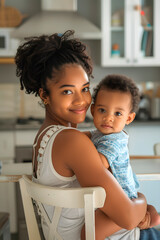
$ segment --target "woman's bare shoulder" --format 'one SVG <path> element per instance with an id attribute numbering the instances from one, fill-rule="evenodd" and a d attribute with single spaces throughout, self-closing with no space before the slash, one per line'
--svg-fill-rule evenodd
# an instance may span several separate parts
<path id="1" fill-rule="evenodd" d="M 66 155 L 66 158 L 64 159 L 78 159 L 79 154 L 80 155 L 85 157 L 83 158 L 86 158 L 86 151 L 88 154 L 88 150 L 89 148 L 90 156 L 93 154 L 97 154 L 98 155 L 97 151 L 94 145 L 90 139 L 82 132 L 76 129 L 65 129 L 58 134 L 55 140 L 54 147 L 55 147 L 54 150 L 56 150 L 63 149 L 63 153 L 60 154 Z"/>
<path id="2" fill-rule="evenodd" d="M 80 164 L 83 168 L 84 164 L 86 168 L 90 165 L 94 165 L 95 162 L 97 166 L 98 161 L 102 166 L 101 161 L 99 155 L 94 145 L 87 135 L 75 129 L 69 129 L 62 131 L 57 137 L 55 143 L 55 147 L 54 149 L 59 156 L 61 155 L 61 158 L 65 159 L 64 161 L 68 163 L 71 167 L 76 168 L 74 167 L 78 166 L 80 171 Z M 61 153 L 60 151 L 61 148 Z"/>
<path id="3" fill-rule="evenodd" d="M 84 133 L 77 130 L 71 129 L 66 129 L 68 130 L 64 130 L 58 134 L 53 144 L 52 155 L 54 159 L 58 159 L 58 161 L 62 163 L 62 165 L 69 169 L 77 175 L 75 176 L 81 175 L 83 179 L 83 174 L 84 168 L 89 171 L 92 167 L 89 167 L 94 165 L 94 162 L 98 163 L 102 165 L 101 162 L 99 155 L 93 143 L 92 142 Z"/>
<path id="4" fill-rule="evenodd" d="M 68 143 L 71 143 L 75 145 L 80 142 L 82 143 L 82 141 L 85 141 L 86 144 L 88 141 L 88 145 L 91 142 L 87 136 L 82 132 L 76 129 L 65 129 L 59 133 L 57 137 L 57 141 Z"/>

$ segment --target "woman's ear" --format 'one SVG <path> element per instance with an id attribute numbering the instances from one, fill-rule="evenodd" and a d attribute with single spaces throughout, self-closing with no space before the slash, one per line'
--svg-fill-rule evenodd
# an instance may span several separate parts
<path id="1" fill-rule="evenodd" d="M 132 113 L 129 113 L 126 123 L 128 125 L 135 119 L 136 113 L 134 112 L 130 112 Z"/>
<path id="2" fill-rule="evenodd" d="M 48 97 L 46 93 L 43 88 L 40 88 L 39 91 L 39 95 L 44 104 L 47 105 L 48 103 Z"/>
<path id="3" fill-rule="evenodd" d="M 95 105 L 93 104 L 91 104 L 90 110 L 93 117 L 94 113 L 94 109 Z"/>

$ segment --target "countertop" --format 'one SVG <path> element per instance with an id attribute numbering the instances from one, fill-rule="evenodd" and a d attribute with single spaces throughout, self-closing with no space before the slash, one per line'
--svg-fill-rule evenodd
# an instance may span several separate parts
<path id="1" fill-rule="evenodd" d="M 28 130 L 38 130 L 40 128 L 41 124 L 36 123 L 28 124 L 17 124 L 16 121 L 12 120 L 6 121 L 3 120 L 2 122 L 0 119 L 0 131 L 11 131 Z M 78 125 L 78 129 L 87 129 L 85 130 L 89 129 L 94 128 L 93 122 L 85 122 L 83 123 L 82 123 Z"/>
<path id="2" fill-rule="evenodd" d="M 0 120 L 0 131 L 10 131 L 27 130 L 38 130 L 40 128 L 41 124 L 37 123 L 25 124 L 17 124 L 15 119 L 2 119 L 4 120 Z M 160 120 L 148 120 L 144 121 L 140 120 L 135 120 L 130 124 L 133 126 L 152 126 L 152 125 L 156 126 L 160 126 Z M 84 122 L 78 125 L 78 129 L 80 129 L 85 130 L 94 128 L 93 120 L 89 122 Z"/>

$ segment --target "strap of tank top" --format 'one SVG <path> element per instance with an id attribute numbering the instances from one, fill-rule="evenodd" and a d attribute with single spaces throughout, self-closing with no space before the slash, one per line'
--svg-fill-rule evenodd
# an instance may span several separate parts
<path id="1" fill-rule="evenodd" d="M 38 155 L 37 160 L 38 162 L 42 162 L 44 152 L 47 144 L 52 135 L 58 131 L 62 129 L 65 129 L 66 127 L 59 125 L 54 125 L 54 127 L 51 127 L 45 134 L 42 139 L 40 143 L 40 147 L 38 151 Z"/>
<path id="2" fill-rule="evenodd" d="M 45 130 L 49 129 L 43 137 L 41 141 L 39 150 L 38 151 L 38 155 L 37 160 L 38 162 L 42 162 L 43 152 L 44 154 L 45 148 L 51 136 L 56 132 L 63 128 L 72 129 L 72 127 L 65 127 L 61 125 L 51 125 L 49 126 L 42 131 L 37 138 L 36 142 L 33 146 L 33 160 L 32 171 L 34 172 L 35 155 L 35 148 L 38 142 L 39 138 Z M 51 129 L 55 128 L 54 129 L 54 130 Z"/>
<path id="3" fill-rule="evenodd" d="M 39 139 L 42 134 L 48 129 L 56 125 L 51 125 L 49 126 L 42 130 L 42 131 L 38 136 L 35 143 L 33 145 L 33 157 L 32 168 L 32 172 L 34 172 L 35 156 L 35 148 L 37 145 Z"/>

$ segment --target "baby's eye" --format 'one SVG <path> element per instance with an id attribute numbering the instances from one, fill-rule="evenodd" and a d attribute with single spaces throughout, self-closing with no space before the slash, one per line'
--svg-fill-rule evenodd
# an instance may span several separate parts
<path id="1" fill-rule="evenodd" d="M 106 112 L 104 108 L 100 108 L 97 110 L 101 113 L 105 113 Z"/>
<path id="2" fill-rule="evenodd" d="M 84 87 L 82 91 L 84 92 L 88 92 L 90 88 L 89 87 L 85 87 L 85 89 Z"/>
<path id="3" fill-rule="evenodd" d="M 64 95 L 68 95 L 72 94 L 72 91 L 70 90 L 64 90 L 63 93 Z"/>
<path id="4" fill-rule="evenodd" d="M 120 116 L 123 115 L 119 112 L 115 112 L 115 116 Z"/>

